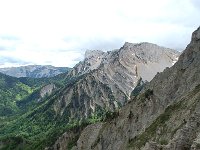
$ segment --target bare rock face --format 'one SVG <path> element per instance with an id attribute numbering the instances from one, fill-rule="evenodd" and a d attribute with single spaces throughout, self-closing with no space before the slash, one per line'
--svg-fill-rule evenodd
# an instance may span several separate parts
<path id="1" fill-rule="evenodd" d="M 195 42 L 199 41 L 200 40 L 200 36 L 199 27 L 194 33 L 193 31 L 192 37 L 192 41 Z"/>
<path id="2" fill-rule="evenodd" d="M 79 134 L 70 131 L 68 132 L 66 132 L 60 137 L 59 138 L 55 143 L 53 146 L 54 147 L 46 147 L 45 150 L 64 150 L 68 149 L 70 142 Z"/>
<path id="3" fill-rule="evenodd" d="M 103 123 L 98 123 L 96 124 L 92 124 L 92 125 L 85 128 L 80 137 L 78 141 L 77 140 L 78 145 L 77 149 L 92 149 L 90 148 L 95 147 L 95 145 L 98 141 L 98 137 L 101 131 L 101 129 L 103 125 Z M 93 132 L 90 132 L 91 131 Z"/>
<path id="4" fill-rule="evenodd" d="M 78 142 L 74 149 L 81 150 L 81 146 L 87 149 L 104 150 L 116 150 L 133 149 L 155 150 L 159 149 L 168 150 L 179 150 L 200 149 L 200 95 L 200 80 L 199 76 L 200 72 L 200 42 L 199 38 L 200 32 L 200 27 L 193 33 L 191 42 L 187 47 L 185 51 L 181 55 L 177 63 L 173 67 L 165 69 L 163 73 L 158 73 L 144 88 L 140 94 L 138 95 L 120 110 L 119 115 L 100 126 L 99 122 L 100 130 L 97 138 L 92 140 L 97 142 L 90 147 L 86 146 L 92 144 L 89 142 L 82 143 Z M 97 131 L 87 130 L 93 125 L 89 125 L 82 133 L 78 140 L 79 141 L 85 141 L 84 136 L 90 137 L 90 135 L 97 135 Z M 147 64 L 151 62 L 161 61 L 158 59 L 152 58 Z M 142 57 L 143 59 L 138 59 L 142 62 L 145 62 L 146 58 Z M 138 58 L 141 58 L 141 54 L 137 54 Z M 164 56 L 160 58 L 166 57 Z"/>
<path id="5" fill-rule="evenodd" d="M 43 87 L 42 88 L 40 91 L 40 95 L 43 99 L 46 95 L 50 95 L 55 88 L 56 88 L 55 84 L 51 84 L 47 85 Z"/>
<path id="6" fill-rule="evenodd" d="M 77 64 L 69 74 L 71 75 L 69 76 L 73 76 L 87 73 L 92 70 L 97 69 L 100 65 L 102 61 L 102 58 L 105 57 L 106 53 L 102 51 L 98 50 L 87 50 L 85 53 L 85 57 L 84 61 L 81 62 Z"/>
<path id="7" fill-rule="evenodd" d="M 158 46 L 154 44 L 148 43 L 143 43 L 135 44 L 125 43 L 125 44 L 121 53 L 120 58 L 122 64 L 127 67 L 130 67 L 129 70 L 132 70 L 132 68 L 135 68 L 136 71 L 138 76 L 141 76 L 143 80 L 145 80 L 149 81 L 154 77 L 157 72 L 162 72 L 166 67 L 170 67 L 178 60 L 179 54 L 178 52 L 173 50 Z"/>
<path id="8" fill-rule="evenodd" d="M 161 47 L 154 44 L 147 43 L 133 44 L 129 43 L 125 43 L 123 47 L 118 50 L 111 51 L 107 52 L 97 51 L 86 51 L 86 57 L 84 61 L 79 63 L 71 70 L 66 78 L 75 77 L 74 81 L 68 84 L 65 88 L 60 95 L 59 100 L 54 103 L 54 109 L 57 114 L 63 114 L 66 109 L 70 110 L 71 117 L 73 118 L 78 116 L 87 117 L 92 113 L 94 113 L 99 107 L 108 110 L 113 111 L 119 107 L 124 105 L 129 98 L 132 91 L 137 85 L 138 81 L 142 78 L 144 80 L 150 81 L 157 72 L 161 72 L 167 67 L 171 67 L 178 58 L 179 53 L 173 50 Z"/>
<path id="9" fill-rule="evenodd" d="M 172 66 L 179 57 L 179 53 L 173 50 L 160 47 L 154 44 L 146 43 L 133 44 L 129 43 L 125 43 L 120 49 L 108 52 L 102 52 L 98 51 L 86 52 L 86 59 L 75 66 L 68 75 L 70 77 L 74 76 L 78 77 L 70 85 L 70 82 L 60 94 L 61 95 L 55 103 L 53 107 L 56 113 L 62 116 L 67 110 L 69 113 L 71 118 L 86 118 L 100 109 L 112 111 L 118 110 L 120 105 L 121 106 L 125 105 L 130 96 L 133 89 L 137 86 L 141 79 L 149 81 L 159 72 L 163 71 L 167 67 Z M 137 105 L 133 102 L 122 109 L 118 119 L 105 124 L 100 123 L 95 125 L 88 126 L 82 133 L 78 141 L 77 147 L 73 149 L 106 149 L 110 150 L 115 149 L 126 149 L 127 142 L 146 128 L 152 122 L 148 119 L 154 119 L 158 116 L 152 116 L 152 114 L 156 113 L 160 114 L 163 110 L 164 106 L 160 107 L 155 96 L 151 96 L 145 107 L 142 105 Z M 133 112 L 134 116 L 130 116 Z"/>
<path id="10" fill-rule="evenodd" d="M 155 76 L 157 72 L 162 72 L 166 67 L 170 67 L 177 61 L 180 54 L 179 52 L 153 44 L 149 43 L 144 43 L 134 44 L 126 42 L 123 47 L 118 50 L 111 51 L 107 52 L 95 51 L 86 51 L 86 57 L 84 61 L 75 66 L 71 72 L 73 75 L 82 74 L 89 71 L 95 70 L 93 74 L 102 83 L 109 84 L 112 88 L 114 92 L 116 86 L 125 93 L 129 95 L 136 85 L 137 81 L 141 78 L 144 80 L 149 81 Z"/>
<path id="11" fill-rule="evenodd" d="M 88 69 L 91 70 L 97 69 L 101 63 L 102 59 L 104 56 L 103 56 L 105 53 L 99 50 L 90 50 L 92 51 L 88 50 L 85 52 L 85 59 L 88 63 Z"/>

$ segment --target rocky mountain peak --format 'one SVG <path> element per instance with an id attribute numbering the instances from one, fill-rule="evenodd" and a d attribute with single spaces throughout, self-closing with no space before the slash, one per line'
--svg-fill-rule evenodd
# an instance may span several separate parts
<path id="1" fill-rule="evenodd" d="M 118 49 L 111 51 L 105 52 L 98 50 L 87 50 L 85 53 L 85 59 L 74 67 L 75 68 L 71 71 L 71 75 L 83 74 L 92 70 L 97 69 L 98 69 L 100 66 L 102 71 L 103 67 L 105 69 L 101 72 L 107 72 L 110 67 L 114 67 L 110 70 L 109 70 L 108 74 L 112 72 L 112 69 L 116 70 L 113 72 L 121 72 L 120 65 L 129 70 L 129 72 L 135 72 L 131 75 L 133 76 L 137 75 L 136 74 L 140 76 L 145 80 L 150 81 L 153 77 L 156 74 L 154 73 L 142 76 L 144 75 L 142 74 L 146 74 L 146 68 L 148 69 L 147 72 L 158 72 L 162 71 L 165 67 L 167 67 L 171 66 L 177 61 L 180 54 L 179 52 L 171 49 L 162 47 L 155 44 L 150 43 L 146 42 L 140 43 L 133 43 L 125 42 L 125 44 L 119 49 Z M 157 64 L 158 66 L 156 67 L 152 67 Z M 105 71 L 106 68 L 107 71 Z M 116 69 L 113 68 L 118 68 Z"/>
<path id="2" fill-rule="evenodd" d="M 158 62 L 159 60 L 164 59 L 166 59 L 162 57 L 166 57 L 163 55 L 166 55 L 172 59 L 172 61 L 177 61 L 176 59 L 178 58 L 179 54 L 180 53 L 176 51 L 171 49 L 159 46 L 158 45 L 146 42 L 138 43 L 128 43 L 127 41 L 121 49 L 121 53 L 126 53 L 127 56 L 127 53 L 130 53 L 130 56 L 134 57 L 140 61 L 142 61 L 146 63 L 148 61 L 154 62 Z M 176 57 L 171 57 L 174 56 Z"/>
<path id="3" fill-rule="evenodd" d="M 79 80 L 67 89 L 66 88 L 67 93 L 62 94 L 66 96 L 63 99 L 67 105 L 71 102 L 72 103 L 71 97 L 76 94 L 78 98 L 77 103 L 82 102 L 83 95 L 87 95 L 84 101 L 88 98 L 90 99 L 89 106 L 85 105 L 85 110 L 84 114 L 90 115 L 90 110 L 95 111 L 97 107 L 105 108 L 112 111 L 117 108 L 121 105 L 122 106 L 126 103 L 131 94 L 132 90 L 137 86 L 139 80 L 150 81 L 158 72 L 162 72 L 166 67 L 171 67 L 177 59 L 180 53 L 178 52 L 149 43 L 144 43 L 134 44 L 126 42 L 122 48 L 115 50 L 106 52 L 98 51 L 86 51 L 86 58 L 81 62 L 75 66 L 69 74 L 69 76 L 73 77 L 75 76 L 80 78 Z M 75 90 L 77 93 L 73 94 Z"/>
<path id="4" fill-rule="evenodd" d="M 86 50 L 85 55 L 85 59 L 97 58 L 103 55 L 105 53 L 103 51 L 99 50 Z"/>
<path id="5" fill-rule="evenodd" d="M 200 40 L 200 27 L 195 31 L 193 32 L 192 37 L 192 41 L 196 41 Z"/>
<path id="6" fill-rule="evenodd" d="M 177 61 L 180 54 L 179 52 L 171 49 L 162 47 L 155 44 L 145 42 L 141 43 L 134 43 L 134 44 L 126 42 L 122 48 L 120 50 L 119 59 L 120 63 L 127 67 L 131 71 L 136 70 L 136 74 L 141 77 L 145 80 L 149 81 L 153 78 L 155 74 L 153 73 L 162 72 L 165 67 L 169 67 L 171 66 Z"/>
<path id="7" fill-rule="evenodd" d="M 179 59 L 180 60 L 178 64 L 178 66 L 183 68 L 184 69 L 188 68 L 191 64 L 192 63 L 195 61 L 199 62 L 198 61 L 199 57 L 198 57 L 200 53 L 200 49 L 198 45 L 199 45 L 200 41 L 200 26 L 198 29 L 193 32 L 190 44 L 189 43 L 186 49 L 181 55 Z"/>
<path id="8" fill-rule="evenodd" d="M 69 74 L 71 75 L 69 76 L 74 76 L 83 74 L 87 73 L 92 70 L 97 69 L 100 65 L 102 61 L 102 59 L 106 53 L 100 50 L 86 50 L 85 55 L 85 56 L 84 60 L 78 63 Z"/>
<path id="9" fill-rule="evenodd" d="M 103 58 L 105 53 L 103 51 L 99 50 L 87 50 L 85 53 L 85 61 L 87 66 L 85 66 L 84 72 L 86 69 L 87 68 L 90 70 L 97 69 L 101 63 L 102 59 Z"/>
<path id="10" fill-rule="evenodd" d="M 123 46 L 121 47 L 126 48 L 131 47 L 135 45 L 135 43 L 125 42 Z"/>
<path id="11" fill-rule="evenodd" d="M 73 149 L 76 150 L 86 149 L 111 150 L 133 149 L 140 150 L 155 150 L 159 149 L 168 150 L 200 150 L 200 80 L 199 76 L 200 72 L 200 27 L 192 33 L 192 40 L 185 50 L 178 59 L 177 63 L 170 68 L 166 68 L 163 72 L 159 73 L 148 83 L 144 86 L 143 90 L 139 93 L 124 106 L 115 117 L 111 118 L 107 122 L 94 124 L 87 127 L 82 131 L 76 144 Z M 133 51 L 136 45 L 127 44 L 121 48 L 121 64 L 126 67 L 135 64 L 130 60 L 136 57 L 129 54 Z M 163 58 L 169 58 L 175 55 L 170 49 L 169 51 L 161 53 L 161 59 L 158 60 L 160 64 Z M 157 63 L 152 61 L 147 61 L 142 68 L 143 70 L 145 66 L 147 66 L 145 74 L 148 74 L 147 69 L 154 67 L 149 64 Z M 142 64 L 143 60 L 136 63 L 137 69 L 141 63 Z M 147 48 L 149 44 L 142 44 L 137 47 L 144 46 Z M 154 49 L 158 47 L 153 44 Z M 127 51 L 127 45 L 130 46 Z M 130 55 L 124 55 L 125 52 Z M 172 54 L 170 57 L 167 55 Z M 171 60 L 164 61 L 161 63 Z"/>

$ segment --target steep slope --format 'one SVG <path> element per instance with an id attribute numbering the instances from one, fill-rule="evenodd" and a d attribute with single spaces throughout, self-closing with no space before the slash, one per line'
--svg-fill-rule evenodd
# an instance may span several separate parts
<path id="1" fill-rule="evenodd" d="M 2 116 L 13 115 L 18 109 L 16 103 L 16 102 L 21 100 L 23 99 L 33 92 L 34 89 L 31 87 L 21 82 L 16 78 L 5 75 L 1 73 L 0 74 L 0 117 Z"/>
<path id="2" fill-rule="evenodd" d="M 107 52 L 96 51 L 86 52 L 86 59 L 75 66 L 65 77 L 65 86 L 55 91 L 49 96 L 45 98 L 40 106 L 26 113 L 22 116 L 14 120 L 8 124 L 3 124 L 0 130 L 0 137 L 5 138 L 12 136 L 16 137 L 17 136 L 25 138 L 28 145 L 24 144 L 30 149 L 41 149 L 47 145 L 51 145 L 56 140 L 57 136 L 66 131 L 78 127 L 93 123 L 102 120 L 106 116 L 112 115 L 111 112 L 116 111 L 122 106 L 127 103 L 132 90 L 137 86 L 139 82 L 142 83 L 141 78 L 148 81 L 159 71 L 162 71 L 165 67 L 173 65 L 179 55 L 179 53 L 175 51 L 157 46 L 149 43 L 143 43 L 137 44 L 125 43 L 123 47 L 118 50 Z"/>
<path id="3" fill-rule="evenodd" d="M 24 109 L 28 109 L 29 108 L 25 108 L 29 105 L 33 105 L 33 103 L 37 104 L 38 100 L 43 98 L 47 93 L 51 93 L 53 88 L 54 90 L 57 88 L 62 87 L 62 84 L 64 84 L 63 77 L 63 75 L 61 74 L 51 78 L 19 78 L 13 77 L 0 73 L 0 117 L 11 116 L 15 115 L 20 112 Z"/>
<path id="4" fill-rule="evenodd" d="M 131 92 L 137 84 L 137 82 L 141 77 L 145 81 L 150 81 L 154 77 L 157 72 L 162 72 L 166 67 L 170 67 L 177 61 L 180 54 L 179 52 L 153 44 L 149 43 L 144 43 L 134 44 L 126 42 L 119 50 L 109 51 L 110 52 L 94 51 L 86 51 L 85 60 L 76 65 L 69 74 L 72 76 L 83 74 L 95 70 L 92 74 L 102 83 L 110 85 L 111 88 L 114 92 L 116 86 L 127 95 L 129 96 Z"/>
<path id="5" fill-rule="evenodd" d="M 45 103 L 47 99 L 50 99 L 51 95 L 53 95 L 58 89 L 62 87 L 63 82 L 63 74 L 50 78 L 38 78 L 40 79 L 32 78 L 17 78 L 13 77 L 0 73 L 0 131 L 0 150 L 2 147 L 2 141 L 4 144 L 4 139 L 7 146 L 2 149 L 17 149 L 18 143 L 21 150 L 26 147 L 19 145 L 24 141 L 24 137 L 28 135 L 24 132 L 21 132 L 21 128 L 25 125 L 27 120 L 22 120 L 23 116 L 26 116 L 31 113 Z M 35 129 L 34 122 L 33 122 L 32 126 L 26 126 L 28 130 L 28 134 L 30 131 L 30 127 Z M 22 125 L 18 127 L 18 124 L 15 124 L 16 120 Z M 5 131 L 6 128 L 8 128 L 8 131 Z"/>
<path id="6" fill-rule="evenodd" d="M 160 47 L 154 44 L 148 43 L 133 44 L 129 43 L 125 43 L 123 47 L 118 50 L 110 51 L 111 52 L 91 51 L 92 52 L 87 51 L 85 57 L 86 57 L 84 61 L 76 65 L 69 73 L 66 78 L 70 80 L 67 85 L 60 91 L 60 95 L 57 100 L 53 103 L 53 107 L 56 114 L 62 116 L 64 112 L 70 112 L 70 118 L 86 118 L 92 114 L 94 114 L 102 108 L 108 111 L 113 111 L 124 105 L 127 101 L 133 89 L 137 86 L 138 82 L 141 78 L 148 81 L 153 78 L 156 73 L 162 71 L 165 67 L 172 66 L 177 59 L 179 55 L 179 53 L 173 50 Z"/>
<path id="7" fill-rule="evenodd" d="M 77 142 L 72 144 L 78 144 L 71 149 L 76 150 L 86 149 L 107 150 L 141 149 L 154 150 L 160 149 L 169 150 L 185 150 L 194 149 L 196 150 L 200 148 L 200 112 L 199 114 L 200 106 L 200 80 L 199 76 L 200 72 L 200 28 L 198 28 L 192 35 L 191 43 L 187 46 L 186 50 L 182 53 L 177 63 L 173 67 L 165 69 L 164 72 L 157 74 L 150 83 L 145 86 L 139 95 L 132 97 L 131 101 L 116 114 L 110 117 L 106 122 L 90 125 L 83 130 Z M 63 146 L 62 141 L 65 140 L 68 144 L 70 140 L 63 134 L 52 148 L 57 149 L 67 148 L 68 146 Z"/>
<path id="8" fill-rule="evenodd" d="M 23 77 L 38 78 L 47 77 L 51 77 L 55 76 L 59 74 L 68 72 L 71 69 L 67 67 L 56 67 L 48 65 L 44 66 L 38 65 L 30 65 L 28 66 L 17 67 L 5 68 L 0 68 L 0 72 L 1 72 L 8 75 L 15 77 Z"/>

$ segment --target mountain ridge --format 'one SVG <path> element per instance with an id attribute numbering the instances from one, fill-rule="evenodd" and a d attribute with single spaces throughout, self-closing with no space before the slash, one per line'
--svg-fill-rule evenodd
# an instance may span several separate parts
<path id="1" fill-rule="evenodd" d="M 44 98 L 40 106 L 35 108 L 16 119 L 9 124 L 3 124 L 1 129 L 0 136 L 7 135 L 20 135 L 20 137 L 26 137 L 26 140 L 36 141 L 38 142 L 33 143 L 29 141 L 30 145 L 26 145 L 28 148 L 37 149 L 43 148 L 47 145 L 52 145 L 58 135 L 62 133 L 66 130 L 70 130 L 80 126 L 81 128 L 89 124 L 94 123 L 107 118 L 112 115 L 128 102 L 128 100 L 131 95 L 132 91 L 139 83 L 143 84 L 143 80 L 150 80 L 158 72 L 162 71 L 165 67 L 172 66 L 179 53 L 169 51 L 168 49 L 164 49 L 158 46 L 154 46 L 155 50 L 147 51 L 153 47 L 149 44 L 143 45 L 145 44 L 131 44 L 129 48 L 124 46 L 117 50 L 106 52 L 94 51 L 86 54 L 87 58 L 78 64 L 67 74 L 62 74 L 62 86 L 58 88 L 50 95 Z M 159 51 L 156 59 L 151 59 L 156 51 Z M 168 57 L 169 54 L 172 57 Z"/>
<path id="2" fill-rule="evenodd" d="M 66 73 L 71 69 L 67 67 L 56 67 L 49 65 L 27 65 L 29 66 L 14 67 L 4 68 L 0 68 L 0 72 L 1 72 L 8 75 L 15 77 L 26 77 L 37 78 L 48 77 L 52 77 L 62 73 Z"/>
<path id="3" fill-rule="evenodd" d="M 144 87 L 141 92 L 132 97 L 129 103 L 124 106 L 116 115 L 110 117 L 110 119 L 105 122 L 98 123 L 87 126 L 73 144 L 73 150 L 89 149 L 102 150 L 106 149 L 109 150 L 121 150 L 125 149 L 144 150 L 155 150 L 159 149 L 170 150 L 177 150 L 190 149 L 199 150 L 200 141 L 200 100 L 200 81 L 199 77 L 200 71 L 200 27 L 197 30 L 193 32 L 190 44 L 186 48 L 175 65 L 170 68 L 166 68 L 163 72 L 159 73 L 148 83 Z M 71 141 L 65 136 L 67 132 L 59 138 L 51 149 L 55 149 L 59 146 L 61 150 L 67 148 L 62 142 L 68 143 Z"/>

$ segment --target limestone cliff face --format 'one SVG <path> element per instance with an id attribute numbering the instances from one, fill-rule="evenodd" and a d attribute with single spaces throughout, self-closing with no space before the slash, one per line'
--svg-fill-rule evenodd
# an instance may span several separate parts
<path id="1" fill-rule="evenodd" d="M 61 91 L 59 99 L 54 103 L 54 109 L 56 113 L 62 115 L 65 110 L 69 110 L 72 118 L 79 116 L 86 117 L 95 112 L 99 107 L 108 110 L 113 111 L 119 107 L 124 105 L 129 98 L 132 91 L 136 86 L 138 82 L 141 78 L 145 80 L 150 81 L 156 73 L 164 70 L 164 68 L 172 66 L 177 59 L 179 55 L 179 53 L 173 50 L 161 47 L 154 44 L 148 43 L 141 43 L 137 44 L 125 43 L 124 46 L 117 50 L 107 52 L 97 51 L 86 51 L 85 60 L 76 65 L 69 73 L 66 78 L 70 79 L 68 85 Z M 73 80 L 70 78 L 73 77 Z"/>
<path id="2" fill-rule="evenodd" d="M 145 80 L 150 81 L 157 72 L 161 72 L 164 68 L 172 66 L 178 58 L 179 53 L 173 50 L 160 47 L 154 44 L 146 43 L 135 44 L 125 43 L 123 47 L 118 50 L 105 53 L 106 52 L 93 51 L 84 61 L 75 66 L 69 74 L 69 76 L 76 76 L 80 78 L 75 81 L 62 91 L 61 96 L 54 104 L 54 108 L 57 114 L 63 114 L 66 110 L 70 110 L 70 117 L 74 118 L 86 117 L 95 112 L 99 108 L 106 108 L 108 110 L 115 111 L 119 104 L 122 106 L 127 103 L 127 99 L 129 99 L 131 93 L 141 79 L 141 78 Z M 148 99 L 149 101 L 144 108 L 139 102 L 132 101 L 120 111 L 118 120 L 111 121 L 110 123 L 102 123 L 90 126 L 83 132 L 78 141 L 77 149 L 100 149 L 122 149 L 127 146 L 127 141 L 132 138 L 143 130 L 150 124 L 149 118 L 155 119 L 156 115 L 151 117 L 152 111 L 159 115 L 167 105 L 159 108 L 160 105 L 155 103 L 157 102 L 155 95 Z M 58 145 L 62 143 L 62 139 L 67 139 L 63 137 L 56 141 Z M 134 112 L 135 117 L 129 117 L 130 112 Z M 94 132 L 88 130 L 92 128 Z"/>
<path id="3" fill-rule="evenodd" d="M 52 92 L 56 90 L 58 88 L 54 85 L 56 84 L 50 83 L 52 84 L 45 85 L 44 88 L 43 86 L 39 92 L 40 94 L 39 95 L 40 99 L 39 97 L 38 101 L 42 101 L 40 100 L 46 97 L 44 96 L 48 96 L 52 94 Z"/>
<path id="4" fill-rule="evenodd" d="M 200 92 L 200 80 L 199 76 L 200 72 L 200 27 L 193 33 L 191 42 L 187 47 L 185 51 L 181 55 L 177 63 L 173 67 L 165 69 L 164 72 L 157 74 L 150 83 L 145 86 L 141 93 L 134 98 L 120 110 L 119 115 L 109 121 L 89 126 L 83 131 L 77 142 L 77 146 L 73 147 L 73 150 L 89 149 L 102 150 L 113 150 L 136 149 L 156 150 L 159 149 L 170 150 L 199 149 L 200 147 Z M 89 128 L 93 129 L 95 125 L 95 130 L 88 130 Z"/>
<path id="5" fill-rule="evenodd" d="M 195 149 L 199 149 L 200 141 L 200 117 L 199 113 L 200 107 L 200 80 L 199 76 L 200 72 L 200 40 L 199 36 L 200 32 L 200 27 L 193 33 L 191 42 L 180 57 L 178 61 L 173 67 L 165 69 L 164 72 L 157 74 L 151 82 L 145 86 L 141 94 L 132 100 L 120 110 L 119 114 L 116 118 L 106 122 L 88 126 L 82 133 L 77 142 L 77 146 L 73 147 L 74 150 L 89 149 L 103 150 L 105 149 L 109 150 L 138 149 L 154 150 L 159 149 L 171 150 Z M 87 130 L 95 128 L 94 130 Z"/>

